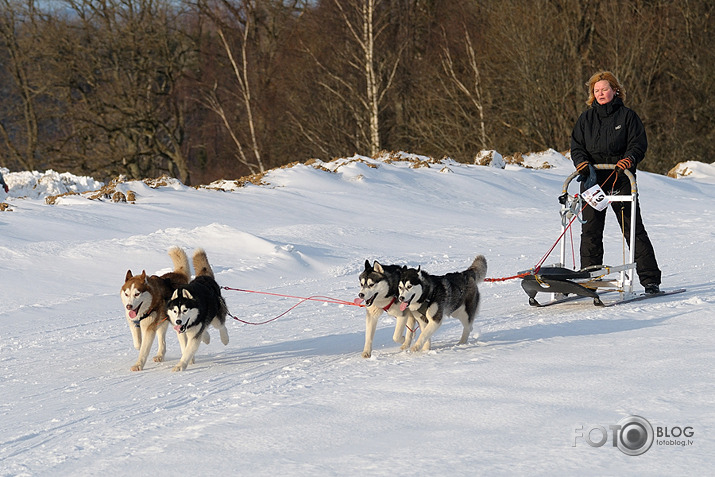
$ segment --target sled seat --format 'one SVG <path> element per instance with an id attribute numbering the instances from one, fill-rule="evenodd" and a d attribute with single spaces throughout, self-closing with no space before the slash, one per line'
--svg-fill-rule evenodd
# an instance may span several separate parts
<path id="1" fill-rule="evenodd" d="M 567 268 L 554 266 L 552 267 L 541 267 L 536 274 L 540 279 L 559 280 L 564 280 L 587 279 L 592 278 L 589 269 L 579 270 L 572 270 Z"/>

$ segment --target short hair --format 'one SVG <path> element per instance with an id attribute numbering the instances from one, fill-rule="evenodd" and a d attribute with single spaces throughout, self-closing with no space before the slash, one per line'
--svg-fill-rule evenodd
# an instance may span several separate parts
<path id="1" fill-rule="evenodd" d="M 586 102 L 587 105 L 591 106 L 595 98 L 593 91 L 595 83 L 603 80 L 607 80 L 614 91 L 616 96 L 620 97 L 625 104 L 626 96 L 626 92 L 615 75 L 609 71 L 602 71 L 593 75 L 586 84 L 589 94 L 588 100 Z"/>

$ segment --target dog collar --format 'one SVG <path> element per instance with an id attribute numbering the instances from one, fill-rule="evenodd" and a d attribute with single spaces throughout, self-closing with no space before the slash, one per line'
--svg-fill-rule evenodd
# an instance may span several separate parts
<path id="1" fill-rule="evenodd" d="M 154 311 L 153 308 L 150 307 L 150 308 L 147 312 L 137 319 L 133 320 L 134 325 L 138 328 L 140 327 L 140 322 L 148 317 Z"/>
<path id="2" fill-rule="evenodd" d="M 383 307 L 383 310 L 387 312 L 391 306 L 395 303 L 396 299 L 397 298 L 393 296 L 391 301 L 390 302 L 387 306 Z"/>
<path id="3" fill-rule="evenodd" d="M 133 320 L 135 327 L 140 328 L 140 322 L 149 316 L 150 313 L 148 313 L 144 315 L 137 319 Z"/>

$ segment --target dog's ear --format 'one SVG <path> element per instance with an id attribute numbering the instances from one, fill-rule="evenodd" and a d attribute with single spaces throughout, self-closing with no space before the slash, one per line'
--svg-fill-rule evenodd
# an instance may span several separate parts
<path id="1" fill-rule="evenodd" d="M 178 298 L 178 290 L 179 292 L 178 288 L 176 291 L 175 289 L 171 297 L 171 300 L 174 300 Z"/>
<path id="2" fill-rule="evenodd" d="M 382 266 L 379 262 L 375 261 L 373 267 L 375 271 L 381 274 L 384 274 L 384 270 Z"/>
<path id="3" fill-rule="evenodd" d="M 193 296 L 191 294 L 188 289 L 182 289 L 182 297 L 189 300 L 193 300 Z"/>
<path id="4" fill-rule="evenodd" d="M 372 269 L 371 264 L 370 266 L 369 260 L 366 259 L 365 262 L 364 267 L 365 265 L 365 270 L 368 271 Z"/>
<path id="5" fill-rule="evenodd" d="M 141 279 L 146 283 L 148 283 L 147 280 L 147 278 L 145 270 L 143 270 L 141 275 Z"/>
<path id="6" fill-rule="evenodd" d="M 133 276 L 133 275 L 131 271 L 132 270 L 128 270 L 125 277 L 125 282 L 132 278 Z"/>

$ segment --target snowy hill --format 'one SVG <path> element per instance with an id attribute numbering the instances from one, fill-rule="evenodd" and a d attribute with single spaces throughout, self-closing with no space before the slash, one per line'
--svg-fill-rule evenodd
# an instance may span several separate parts
<path id="1" fill-rule="evenodd" d="M 490 277 L 505 277 L 534 266 L 560 234 L 558 194 L 573 166 L 554 150 L 526 157 L 521 165 L 498 162 L 505 168 L 469 165 L 400 153 L 374 159 L 359 156 L 271 171 L 256 185 L 226 181 L 194 189 L 175 180 L 117 182 L 110 187 L 134 199 L 122 203 L 89 193 L 106 185 L 69 174 L 3 171 L 11 193 L 0 197 L 9 209 L 0 213 L 0 397 L 0 475 L 235 475 L 258 476 L 293 475 L 343 476 L 436 475 L 699 475 L 715 466 L 714 336 L 715 176 L 711 165 L 695 163 L 678 179 L 638 172 L 644 220 L 663 271 L 663 288 L 687 287 L 686 293 L 603 309 L 586 302 L 539 309 L 531 308 L 517 280 L 481 284 L 482 305 L 475 325 L 482 335 L 459 347 L 460 323 L 449 317 L 435 335 L 431 352 L 403 352 L 391 339 L 395 320 L 384 314 L 379 321 L 372 358 L 362 359 L 366 313 L 356 306 L 307 301 L 269 324 L 253 326 L 229 320 L 229 346 L 223 346 L 212 328 L 212 342 L 199 348 L 195 364 L 182 373 L 171 373 L 181 354 L 173 331 L 167 337 L 167 360 L 131 373 L 136 354 L 118 293 L 127 271 L 161 273 L 171 270 L 168 247 L 205 248 L 220 285 L 247 291 L 223 290 L 231 313 L 250 323 L 273 319 L 298 303 L 299 297 L 326 296 L 352 303 L 358 291 L 358 276 L 366 259 L 417 266 L 436 274 L 465 269 L 477 253 L 487 256 Z M 610 427 L 631 415 L 643 416 L 661 435 L 644 455 L 628 456 L 612 445 Z M 623 251 L 615 219 L 609 211 L 606 234 L 606 259 L 619 264 Z M 598 442 L 601 425 L 607 432 L 607 443 L 592 448 L 581 433 Z"/>

